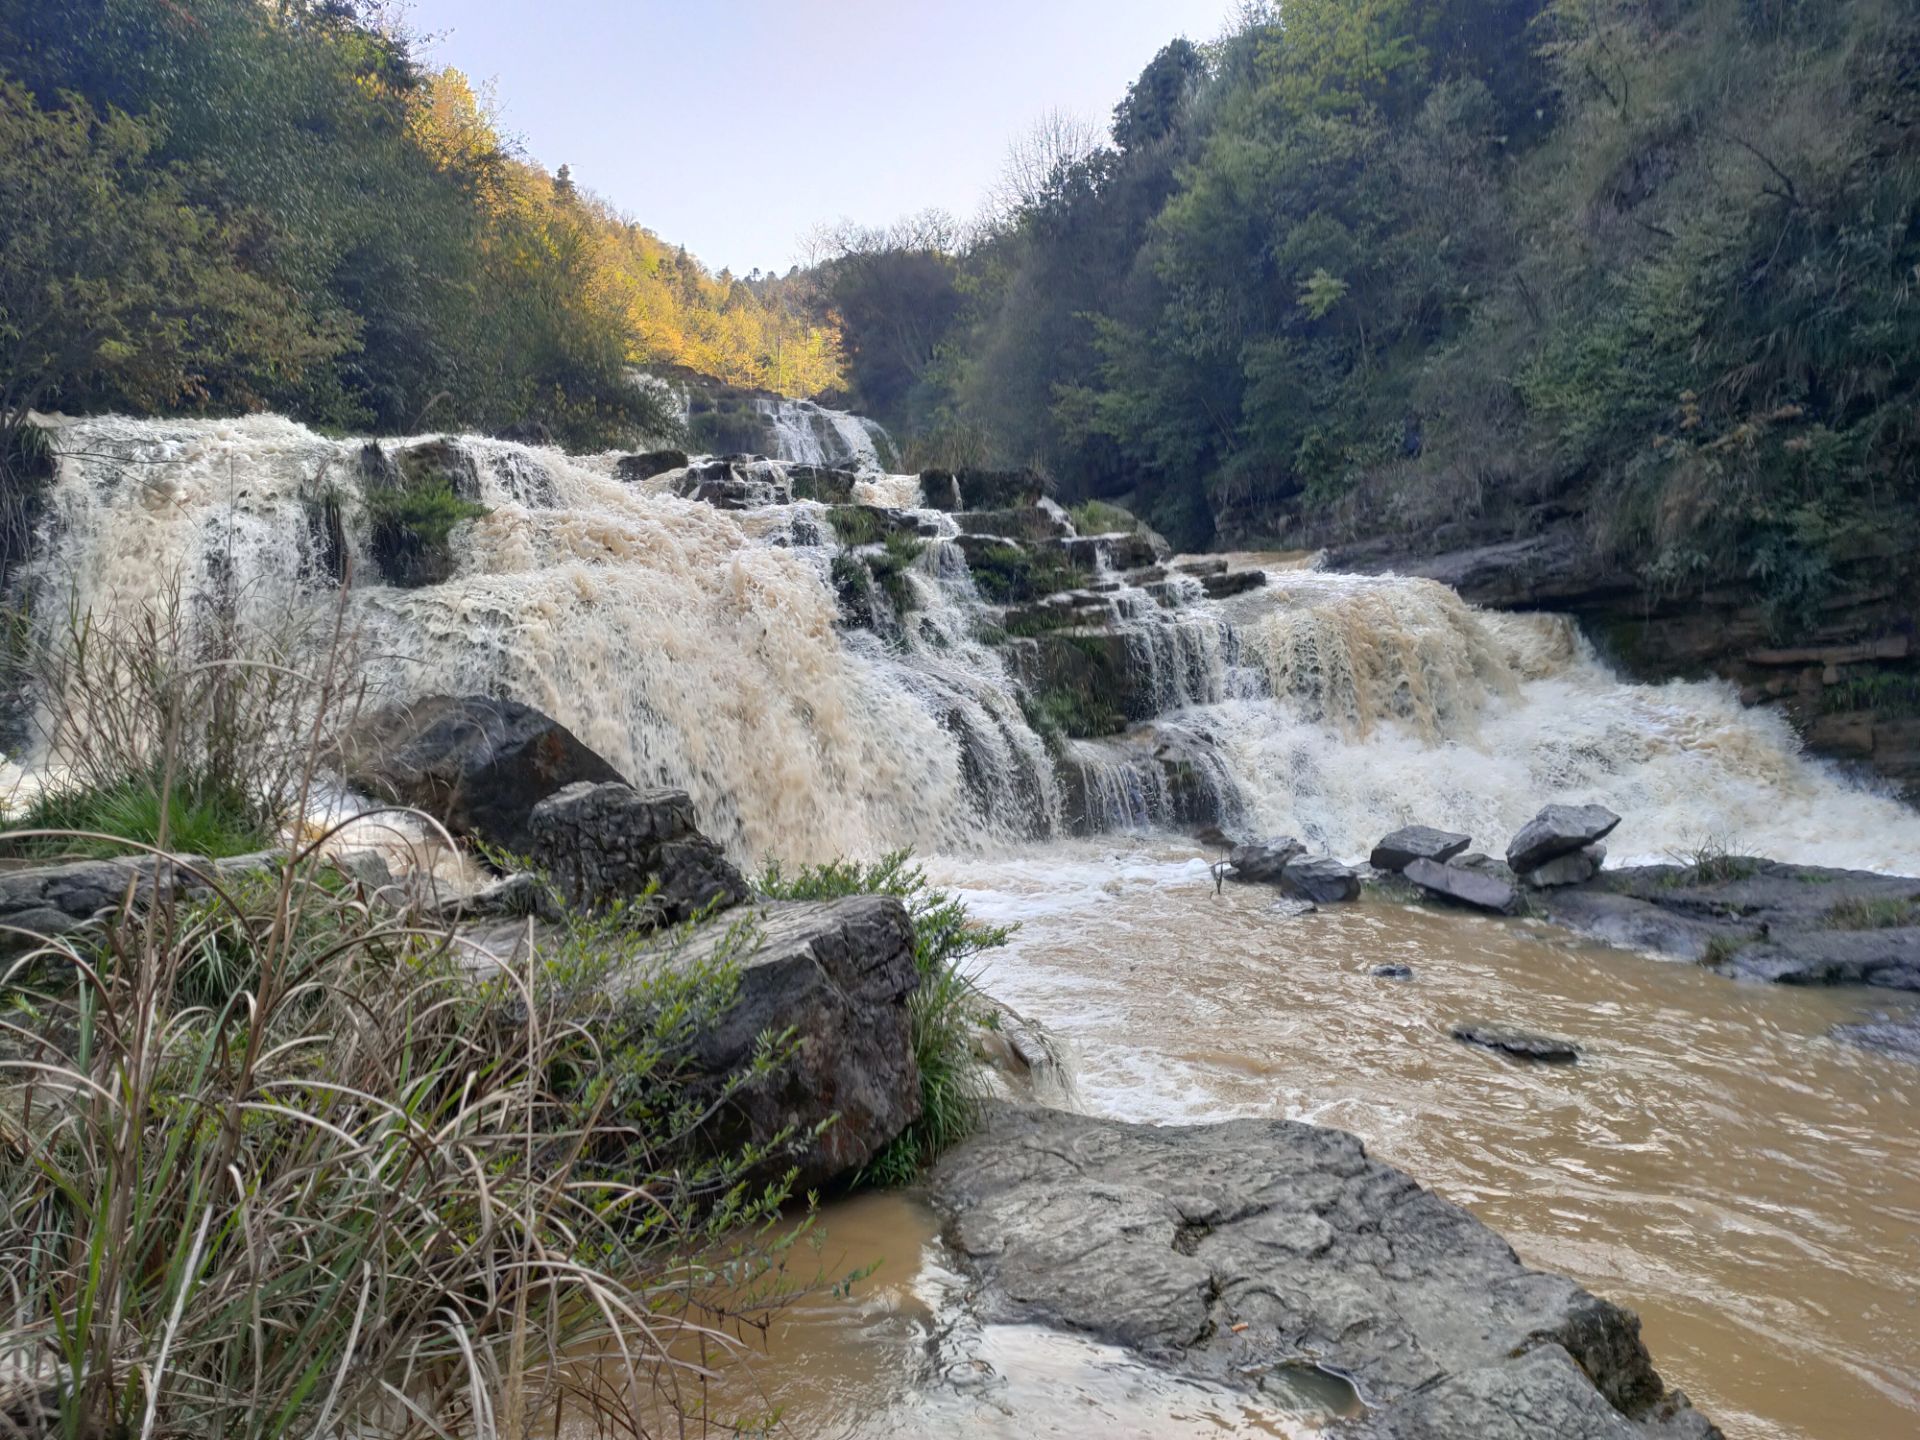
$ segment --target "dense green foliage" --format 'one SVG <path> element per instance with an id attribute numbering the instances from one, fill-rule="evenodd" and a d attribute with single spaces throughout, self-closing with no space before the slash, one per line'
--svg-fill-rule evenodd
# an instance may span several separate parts
<path id="1" fill-rule="evenodd" d="M 921 1112 L 918 1119 L 868 1164 L 859 1178 L 864 1183 L 890 1187 L 910 1182 L 928 1162 L 971 1131 L 983 1088 L 973 1044 L 976 1029 L 996 1023 L 997 1014 L 975 985 L 971 962 L 984 951 L 1005 945 L 1012 931 L 973 922 L 960 899 L 936 889 L 904 850 L 870 864 L 835 862 L 787 873 L 774 866 L 762 878 L 758 888 L 773 899 L 824 900 L 859 894 L 889 894 L 902 900 L 913 923 L 919 987 L 910 1001 L 911 1039 L 921 1079 Z"/>
<path id="2" fill-rule="evenodd" d="M 1838 567 L 1912 538 L 1920 366 L 1920 16 L 1893 0 L 1284 0 L 1248 8 L 1235 32 L 1204 50 L 1177 41 L 1152 62 L 1115 112 L 1110 144 L 1057 154 L 1046 182 L 969 244 L 937 255 L 915 245 L 912 284 L 895 285 L 872 253 L 829 266 L 861 401 L 898 426 L 1049 469 L 1068 498 L 1119 497 L 1178 544 L 1249 543 L 1395 530 L 1424 534 L 1462 518 L 1523 528 L 1543 503 L 1586 515 L 1595 540 L 1659 587 L 1728 579 L 1751 583 L 1787 616 L 1817 607 Z M 920 334 L 923 359 L 872 375 L 883 337 Z"/>
<path id="3" fill-rule="evenodd" d="M 577 443 L 606 442 L 651 420 L 653 401 L 626 380 L 626 330 L 590 293 L 580 237 L 550 225 L 515 233 L 513 217 L 483 203 L 504 154 L 434 155 L 415 138 L 417 103 L 428 81 L 401 40 L 361 23 L 355 3 L 261 5 L 252 0 L 199 0 L 177 5 L 111 0 L 54 5 L 8 0 L 0 6 L 0 154 L 9 202 L 0 218 L 0 353 L 5 407 L 227 411 L 273 405 L 324 425 L 404 431 L 433 420 L 489 429 L 536 422 Z"/>

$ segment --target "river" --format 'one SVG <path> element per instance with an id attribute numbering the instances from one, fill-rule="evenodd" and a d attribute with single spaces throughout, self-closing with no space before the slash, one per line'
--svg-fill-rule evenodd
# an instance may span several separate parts
<path id="1" fill-rule="evenodd" d="M 1349 860 L 1407 821 L 1465 830 L 1493 851 L 1546 800 L 1598 801 L 1623 814 L 1613 859 L 1660 859 L 1707 843 L 1807 862 L 1920 873 L 1920 815 L 1800 752 L 1791 732 L 1717 683 L 1625 684 L 1562 619 L 1482 614 L 1431 582 L 1335 575 L 1267 558 L 1268 587 L 1216 603 L 1188 584 L 1161 601 L 1113 577 L 1111 625 L 1150 680 L 1157 714 L 1121 740 L 1068 742 L 1057 765 L 1027 716 L 948 516 L 920 514 L 930 538 L 909 578 L 918 619 L 890 640 L 838 624 L 825 508 L 802 502 L 731 514 L 616 475 L 614 461 L 465 439 L 485 517 L 462 527 L 451 577 L 413 591 L 380 584 L 363 539 L 351 612 L 375 697 L 470 691 L 508 694 L 550 711 L 635 780 L 687 788 L 706 827 L 745 864 L 916 847 L 981 918 L 1022 927 L 980 976 L 984 988 L 1048 1029 L 1069 1053 L 1073 1101 L 1094 1114 L 1165 1123 L 1280 1115 L 1344 1128 L 1505 1235 L 1523 1256 L 1640 1311 L 1656 1363 L 1731 1435 L 1779 1440 L 1920 1432 L 1920 1135 L 1912 1123 L 1920 1069 L 1826 1040 L 1828 1026 L 1882 1008 L 1872 994 L 1737 985 L 1694 967 L 1581 944 L 1541 927 L 1374 901 L 1294 916 L 1261 887 L 1214 889 L 1205 852 L 1175 834 L 1144 745 L 1169 738 L 1204 748 L 1217 811 L 1246 833 L 1290 833 Z M 903 1194 L 835 1202 L 823 1218 L 833 1264 L 885 1263 L 847 1297 L 817 1296 L 782 1318 L 753 1372 L 800 1436 L 923 1434 L 1307 1434 L 1340 1396 L 1302 1394 L 1298 1411 L 1262 1411 L 1239 1395 L 1181 1384 L 1077 1337 L 972 1326 L 924 1205 Z M 177 581 L 193 593 L 223 585 L 265 617 L 330 604 L 310 516 L 323 487 L 355 490 L 358 447 L 261 416 L 244 421 L 83 421 L 66 426 L 34 583 L 106 613 L 129 614 Z M 1450 1040 L 1450 1022 L 1481 1016 L 1571 1037 L 1587 1052 L 1579 1066 L 1532 1069 Z M 1071 770 L 1107 835 L 1074 838 L 1060 776 Z M 858 499 L 911 507 L 915 481 L 868 474 Z M 1373 976 L 1388 961 L 1413 967 L 1409 983 Z"/>

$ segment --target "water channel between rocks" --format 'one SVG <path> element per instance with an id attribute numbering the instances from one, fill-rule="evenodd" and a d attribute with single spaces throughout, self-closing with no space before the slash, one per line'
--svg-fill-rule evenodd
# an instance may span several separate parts
<path id="1" fill-rule="evenodd" d="M 1911 1124 L 1920 1069 L 1826 1040 L 1828 1026 L 1884 1008 L 1864 993 L 1737 984 L 1691 966 L 1576 942 L 1545 928 L 1375 901 L 1289 918 L 1265 887 L 1231 887 L 1216 897 L 1204 856 L 1184 842 L 1114 839 L 1048 846 L 997 860 L 944 859 L 932 869 L 984 918 L 1023 927 L 981 976 L 985 987 L 1067 1043 L 1078 1104 L 1092 1114 L 1169 1123 L 1278 1115 L 1342 1128 L 1502 1233 L 1531 1265 L 1560 1271 L 1639 1312 L 1659 1367 L 1736 1440 L 1909 1435 L 1920 1428 L 1920 1136 Z M 818 1297 L 784 1316 L 755 1368 L 795 1435 L 1195 1436 L 1311 1434 L 1336 1392 L 1302 1393 L 1300 1412 L 1168 1379 L 1111 1348 L 1029 1327 L 971 1327 L 932 1212 L 914 1195 L 867 1195 L 828 1206 L 822 1259 L 831 1274 L 882 1261 L 849 1299 Z M 1449 1024 L 1470 1016 L 1500 1019 L 1578 1040 L 1586 1054 L 1577 1067 L 1529 1067 L 1450 1040 Z M 1411 983 L 1373 977 L 1373 966 L 1397 961 L 1414 967 Z"/>

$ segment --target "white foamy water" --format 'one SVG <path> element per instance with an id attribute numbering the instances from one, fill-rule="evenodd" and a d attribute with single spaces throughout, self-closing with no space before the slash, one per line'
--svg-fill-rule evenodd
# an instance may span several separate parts
<path id="1" fill-rule="evenodd" d="M 1599 801 L 1626 817 L 1611 843 L 1615 859 L 1664 857 L 1712 841 L 1736 850 L 1887 870 L 1920 870 L 1920 815 L 1807 757 L 1778 716 L 1742 709 L 1728 685 L 1621 683 L 1561 619 L 1487 615 L 1433 582 L 1276 568 L 1271 587 L 1214 604 L 1185 576 L 1151 592 L 1104 573 L 1095 606 L 1124 641 L 1132 719 L 1151 722 L 1123 741 L 1067 745 L 1059 765 L 1027 722 L 1008 662 L 1019 646 L 985 644 L 1002 616 L 976 592 L 949 516 L 918 510 L 915 477 L 865 474 L 856 498 L 914 514 L 928 540 L 905 580 L 915 603 L 869 632 L 840 625 L 828 511 L 805 501 L 731 513 L 673 495 L 671 477 L 626 485 L 607 456 L 583 458 L 486 439 L 460 440 L 489 514 L 454 531 L 452 577 L 414 590 L 380 582 L 360 501 L 362 442 L 329 440 L 281 418 L 154 423 L 106 417 L 66 423 L 35 576 L 47 615 L 63 610 L 67 592 L 98 615 L 128 617 L 178 579 L 192 597 L 227 590 L 267 624 L 292 613 L 323 614 L 336 598 L 314 514 L 328 492 L 338 497 L 355 576 L 349 606 L 373 699 L 479 692 L 517 698 L 555 715 L 635 781 L 687 788 L 707 828 L 747 861 L 875 854 L 894 847 L 989 850 L 1065 830 L 1197 823 L 1195 804 L 1241 831 L 1295 834 L 1338 856 L 1360 858 L 1383 832 L 1412 821 L 1465 830 L 1493 852 L 1546 801 Z M 1201 799 L 1174 794 L 1162 758 L 1170 746 L 1187 756 Z M 1063 805 L 1061 773 L 1076 777 L 1082 810 Z M 780 494 L 781 461 L 754 471 Z"/>

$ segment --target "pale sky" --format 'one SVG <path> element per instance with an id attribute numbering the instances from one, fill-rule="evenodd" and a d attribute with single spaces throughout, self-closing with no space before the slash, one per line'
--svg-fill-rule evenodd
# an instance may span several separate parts
<path id="1" fill-rule="evenodd" d="M 1128 84 L 1165 43 L 1182 34 L 1199 43 L 1224 29 L 1230 0 L 700 0 L 411 0 L 404 7 L 412 27 L 433 38 L 424 58 L 496 82 L 502 124 L 548 170 L 567 162 L 576 181 L 715 268 L 783 270 L 802 259 L 802 238 L 818 224 L 845 218 L 876 225 L 936 205 L 969 220 L 997 175 L 1009 141 L 1053 108 L 1105 124 Z"/>

